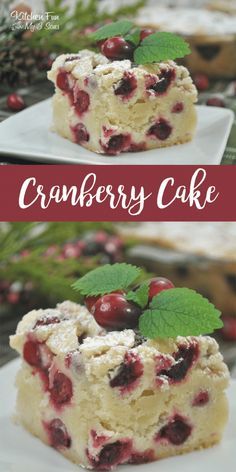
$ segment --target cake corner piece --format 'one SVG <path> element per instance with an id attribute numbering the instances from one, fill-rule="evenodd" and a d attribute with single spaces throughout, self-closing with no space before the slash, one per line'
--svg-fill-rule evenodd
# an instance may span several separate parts
<path id="1" fill-rule="evenodd" d="M 207 336 L 194 336 L 149 340 L 137 335 L 133 329 L 107 332 L 97 324 L 94 318 L 85 307 L 71 302 L 64 302 L 53 309 L 32 311 L 18 325 L 16 334 L 11 337 L 11 346 L 18 351 L 22 358 L 22 364 L 17 376 L 17 420 L 33 434 L 49 445 L 55 448 L 70 460 L 84 467 L 100 470 L 111 470 L 120 464 L 127 463 L 140 464 L 210 446 L 220 441 L 228 417 L 228 408 L 225 390 L 228 384 L 229 374 L 215 340 Z"/>

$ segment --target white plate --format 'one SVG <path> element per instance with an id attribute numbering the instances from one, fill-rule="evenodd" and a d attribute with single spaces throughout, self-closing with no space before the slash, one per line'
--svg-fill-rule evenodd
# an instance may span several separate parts
<path id="1" fill-rule="evenodd" d="M 198 120 L 197 134 L 192 142 L 167 148 L 134 153 L 124 153 L 116 157 L 100 155 L 87 150 L 65 139 L 50 131 L 52 121 L 51 112 L 51 98 L 29 108 L 11 117 L 0 124 L 0 153 L 39 162 L 77 164 L 120 164 L 147 165 L 164 164 L 173 165 L 178 164 L 205 165 L 220 164 L 234 118 L 233 112 L 229 109 L 201 106 L 197 106 Z"/>
<path id="2" fill-rule="evenodd" d="M 19 366 L 19 358 L 4 366 L 0 371 L 0 468 L 1 472 L 71 472 L 76 472 L 84 470 L 68 461 L 56 451 L 45 445 L 18 426 L 13 423 L 11 418 L 14 412 L 15 398 L 14 379 Z M 209 449 L 195 452 L 184 455 L 162 460 L 158 462 L 137 466 L 123 466 L 117 471 L 126 472 L 167 472 L 208 472 L 234 472 L 236 469 L 236 456 L 235 452 L 236 442 L 236 381 L 232 381 L 228 393 L 230 408 L 230 419 L 228 423 L 224 438 L 221 444 Z"/>

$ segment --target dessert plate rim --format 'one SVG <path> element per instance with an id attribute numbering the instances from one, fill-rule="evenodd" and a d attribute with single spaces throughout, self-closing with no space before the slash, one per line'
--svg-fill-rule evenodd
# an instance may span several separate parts
<path id="1" fill-rule="evenodd" d="M 26 468 L 35 472 L 73 472 L 85 470 L 76 465 L 71 463 L 55 450 L 45 445 L 38 439 L 32 436 L 20 426 L 14 424 L 13 418 L 16 392 L 14 386 L 15 377 L 20 365 L 20 359 L 17 358 L 0 368 L 0 470 L 4 470 L 4 472 L 25 472 Z M 230 387 L 228 391 L 228 395 L 230 407 L 230 415 L 223 440 L 220 444 L 209 449 L 201 450 L 151 463 L 137 466 L 131 465 L 122 466 L 117 468 L 117 472 L 135 472 L 136 468 L 138 472 L 156 472 L 160 466 L 161 472 L 189 472 L 189 465 L 191 465 L 191 472 L 199 472 L 200 467 L 209 472 L 222 472 L 222 467 L 226 467 L 229 470 L 236 470 L 236 457 L 235 452 L 236 430 L 236 424 L 234 419 L 236 415 L 236 380 L 231 380 Z"/>
<path id="2" fill-rule="evenodd" d="M 51 128 L 52 120 L 51 97 L 30 107 L 12 116 L 0 123 L 0 155 L 9 156 L 21 159 L 33 161 L 37 163 L 106 165 L 203 165 L 211 165 L 220 164 L 234 119 L 234 114 L 230 109 L 197 105 L 198 123 L 196 135 L 193 141 L 169 147 L 133 153 L 123 153 L 118 156 L 108 156 L 97 154 L 67 140 L 53 132 Z"/>

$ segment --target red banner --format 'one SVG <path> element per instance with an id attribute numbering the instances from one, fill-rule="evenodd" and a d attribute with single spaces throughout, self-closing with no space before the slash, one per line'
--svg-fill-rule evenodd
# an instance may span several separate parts
<path id="1" fill-rule="evenodd" d="M 71 166 L 67 165 L 37 166 L 10 166 L 2 167 L 0 171 L 0 221 L 159 221 L 236 221 L 236 168 L 232 166 L 207 166 L 203 167 L 189 166 Z"/>

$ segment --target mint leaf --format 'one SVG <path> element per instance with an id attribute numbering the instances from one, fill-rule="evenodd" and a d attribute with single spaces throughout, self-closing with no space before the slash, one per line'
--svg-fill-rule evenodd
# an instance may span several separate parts
<path id="1" fill-rule="evenodd" d="M 137 290 L 128 292 L 126 296 L 126 298 L 128 301 L 132 301 L 137 304 L 142 308 L 146 307 L 148 302 L 149 287 L 147 283 L 146 285 L 145 283 L 141 285 Z"/>
<path id="2" fill-rule="evenodd" d="M 158 32 L 150 35 L 143 40 L 138 48 L 134 52 L 134 59 L 136 64 L 141 64 L 164 61 L 183 57 L 191 52 L 188 43 L 182 38 L 178 36 L 171 33 L 165 32 Z"/>
<path id="3" fill-rule="evenodd" d="M 84 276 L 74 283 L 72 286 L 75 290 L 80 291 L 82 295 L 89 296 L 103 295 L 114 291 L 119 290 L 127 289 L 135 280 L 139 275 L 141 270 L 135 266 L 129 264 L 123 263 L 118 263 L 111 265 L 107 264 L 101 267 L 99 267 L 89 272 Z"/>
<path id="4" fill-rule="evenodd" d="M 141 31 L 140 28 L 136 28 L 136 29 L 132 31 L 127 35 L 126 35 L 124 39 L 132 43 L 136 46 L 139 44 L 140 40 L 140 35 Z"/>
<path id="5" fill-rule="evenodd" d="M 133 23 L 131 21 L 127 20 L 122 20 L 112 23 L 110 23 L 100 28 L 96 31 L 91 34 L 90 33 L 90 37 L 94 40 L 97 41 L 109 38 L 115 36 L 123 36 L 127 34 L 131 29 L 133 27 Z"/>
<path id="6" fill-rule="evenodd" d="M 139 322 L 139 329 L 144 336 L 152 339 L 157 338 L 165 338 L 181 336 L 196 336 L 202 334 L 210 334 L 216 329 L 221 328 L 223 324 L 220 318 L 220 312 L 205 298 L 193 290 L 185 288 L 175 288 L 163 291 L 153 298 L 149 308 L 141 316 Z"/>

